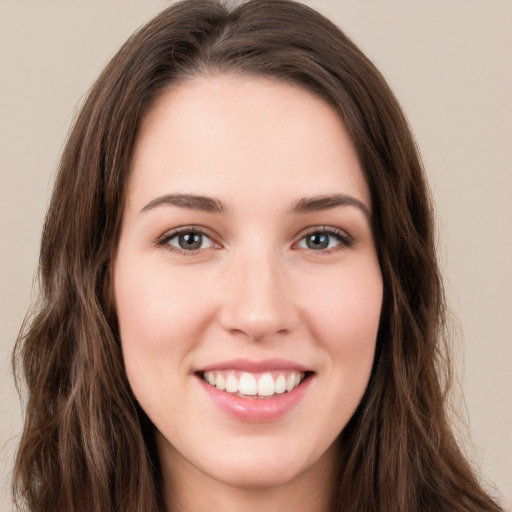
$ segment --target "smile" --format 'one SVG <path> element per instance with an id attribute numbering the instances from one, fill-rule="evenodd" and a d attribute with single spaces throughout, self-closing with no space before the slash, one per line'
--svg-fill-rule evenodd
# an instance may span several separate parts
<path id="1" fill-rule="evenodd" d="M 305 366 L 297 362 L 284 359 L 268 359 L 259 361 L 243 359 L 233 359 L 228 361 L 218 362 L 197 370 L 193 373 L 205 394 L 220 410 L 237 420 L 250 423 L 275 421 L 289 414 L 298 406 L 310 389 L 316 373 L 313 369 Z"/>
<path id="2" fill-rule="evenodd" d="M 306 373 L 293 370 L 274 371 L 261 373 L 243 372 L 231 370 L 225 370 L 221 371 L 206 371 L 199 374 L 205 382 L 219 390 L 244 398 L 261 399 L 268 399 L 294 390 L 306 378 Z"/>

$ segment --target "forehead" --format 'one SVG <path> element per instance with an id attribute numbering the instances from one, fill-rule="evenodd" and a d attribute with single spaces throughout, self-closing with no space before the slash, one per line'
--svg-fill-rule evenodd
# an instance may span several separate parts
<path id="1" fill-rule="evenodd" d="M 332 106 L 322 99 L 301 87 L 263 78 L 221 75 L 195 78 L 180 83 L 163 92 L 149 109 L 141 125 L 135 147 L 128 190 L 128 202 L 148 200 L 157 193 L 194 193 L 222 198 L 229 189 L 238 191 L 242 200 L 254 201 L 256 197 L 272 195 L 277 200 L 284 196 L 320 195 L 337 192 L 352 193 L 370 207 L 369 193 L 353 143 L 341 118 Z"/>

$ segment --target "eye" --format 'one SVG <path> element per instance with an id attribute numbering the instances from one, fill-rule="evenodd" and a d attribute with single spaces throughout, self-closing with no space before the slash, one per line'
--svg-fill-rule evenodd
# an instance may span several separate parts
<path id="1" fill-rule="evenodd" d="M 218 246 L 214 242 L 211 237 L 198 228 L 184 228 L 182 229 L 173 231 L 164 235 L 157 243 L 161 246 L 167 246 L 172 250 L 180 252 L 194 252 Z"/>
<path id="2" fill-rule="evenodd" d="M 325 229 L 318 229 L 307 234 L 300 239 L 297 245 L 298 248 L 316 251 L 327 251 L 339 248 L 351 246 L 351 239 L 347 234 L 339 230 L 323 228 Z"/>
<path id="3" fill-rule="evenodd" d="M 213 242 L 207 236 L 197 232 L 188 232 L 186 233 L 182 233 L 173 237 L 169 239 L 167 243 L 172 246 L 185 250 L 195 250 L 204 249 L 212 246 Z"/>

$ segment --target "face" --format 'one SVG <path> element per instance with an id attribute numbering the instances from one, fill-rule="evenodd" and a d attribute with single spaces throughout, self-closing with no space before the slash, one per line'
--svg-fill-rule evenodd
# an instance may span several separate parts
<path id="1" fill-rule="evenodd" d="M 285 485 L 332 470 L 336 455 L 336 440 L 358 406 L 367 385 L 373 360 L 382 301 L 382 279 L 371 229 L 371 204 L 369 191 L 351 139 L 338 115 L 328 104 L 303 89 L 265 79 L 220 76 L 192 79 L 163 93 L 144 118 L 135 148 L 118 250 L 114 266 L 114 292 L 127 375 L 136 398 L 156 428 L 157 444 L 165 475 L 186 475 L 189 481 L 200 478 L 233 486 L 262 487 Z"/>

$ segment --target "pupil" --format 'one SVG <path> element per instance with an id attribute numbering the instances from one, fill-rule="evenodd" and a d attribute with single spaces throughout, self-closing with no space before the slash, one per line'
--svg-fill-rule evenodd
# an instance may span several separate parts
<path id="1" fill-rule="evenodd" d="M 187 233 L 179 236 L 179 243 L 180 247 L 184 249 L 191 250 L 199 249 L 202 244 L 202 235 L 198 233 Z"/>
<path id="2" fill-rule="evenodd" d="M 324 249 L 328 247 L 329 243 L 329 236 L 325 234 L 321 233 L 315 233 L 307 236 L 307 244 L 308 248 L 317 250 L 320 249 Z"/>

